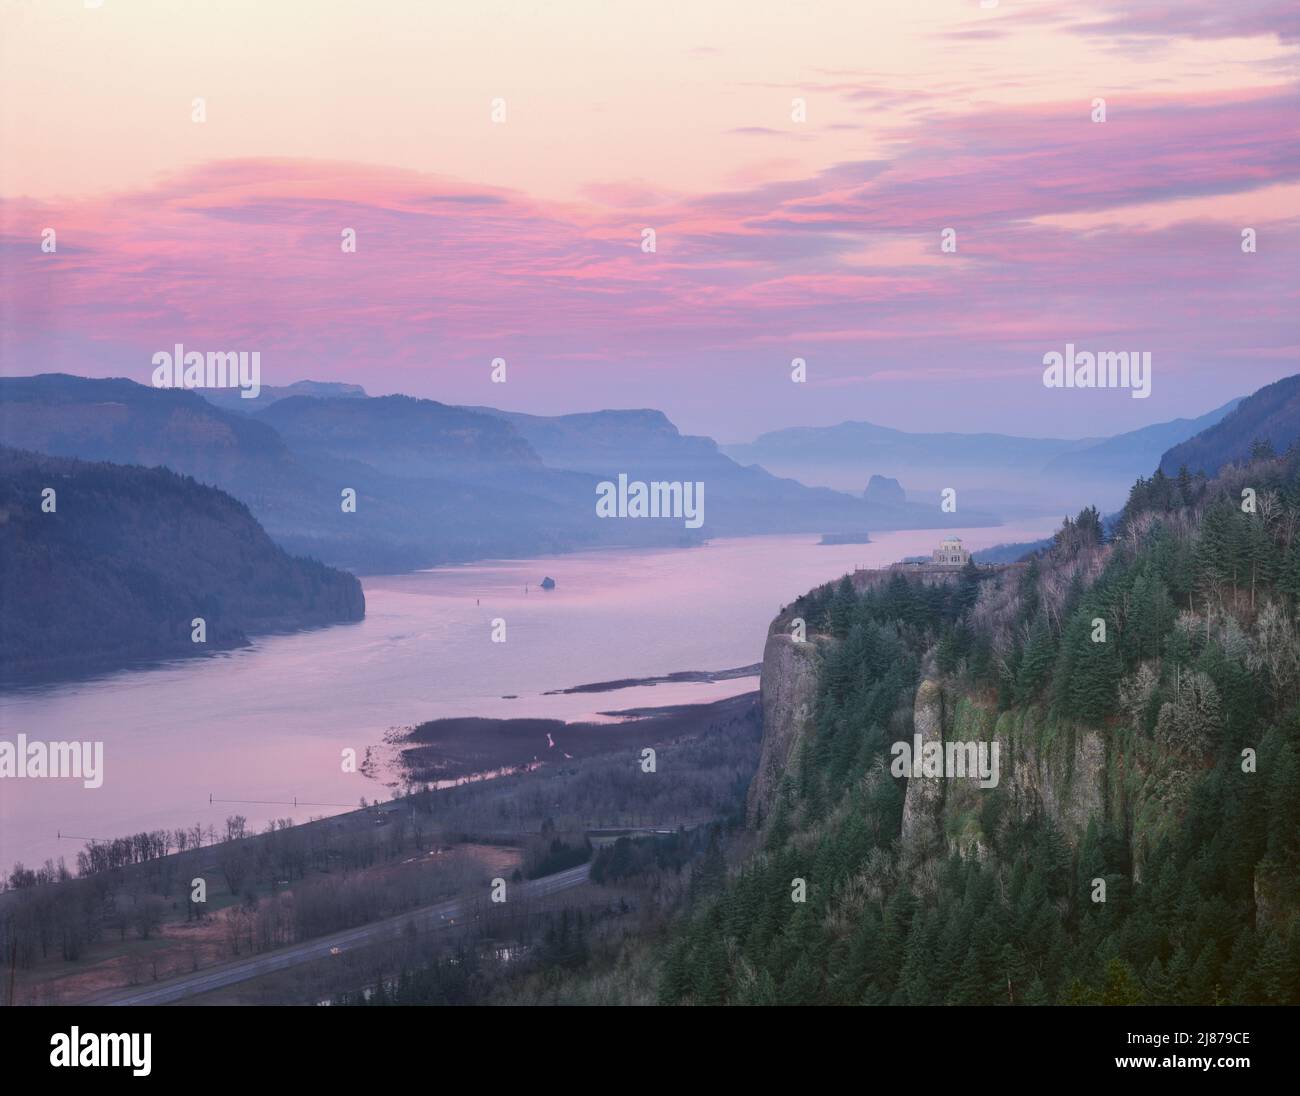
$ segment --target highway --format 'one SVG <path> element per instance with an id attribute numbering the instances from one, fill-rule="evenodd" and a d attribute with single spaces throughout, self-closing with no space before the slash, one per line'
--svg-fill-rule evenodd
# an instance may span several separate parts
<path id="1" fill-rule="evenodd" d="M 87 1003 L 98 1005 L 164 1005 L 274 972 L 395 937 L 412 921 L 419 928 L 437 928 L 464 916 L 477 900 L 462 896 L 435 905 L 422 907 L 373 923 L 177 977 L 148 987 L 130 987 L 103 994 Z M 542 897 L 578 886 L 587 881 L 590 865 L 584 864 L 568 870 L 527 882 L 507 884 L 507 901 Z M 489 898 L 485 889 L 482 900 Z"/>

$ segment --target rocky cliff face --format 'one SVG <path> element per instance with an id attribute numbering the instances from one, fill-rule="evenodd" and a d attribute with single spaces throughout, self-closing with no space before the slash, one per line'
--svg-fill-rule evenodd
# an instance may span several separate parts
<path id="1" fill-rule="evenodd" d="M 824 647 L 835 641 L 823 636 L 812 636 L 800 643 L 785 631 L 772 631 L 765 646 L 760 683 L 764 733 L 759 765 L 748 792 L 747 821 L 751 826 L 760 825 L 769 818 L 782 780 L 797 762 L 799 747 L 814 726 L 815 706 Z"/>
<path id="2" fill-rule="evenodd" d="M 1098 731 L 1064 727 L 1046 720 L 1036 708 L 999 713 L 980 699 L 949 692 L 938 678 L 925 678 L 917 689 L 913 717 L 914 732 L 924 743 L 979 742 L 997 745 L 998 785 L 982 789 L 976 777 L 914 777 L 907 780 L 901 838 L 906 851 L 919 858 L 957 851 L 982 857 L 987 847 L 986 828 L 994 825 L 1004 809 L 1017 818 L 1050 817 L 1071 844 L 1079 843 L 1091 818 L 1104 818 L 1110 801 L 1105 745 Z"/>
<path id="3" fill-rule="evenodd" d="M 997 745 L 998 782 L 995 788 L 980 788 L 978 777 L 916 776 L 907 779 L 901 831 L 902 850 L 913 863 L 946 856 L 955 851 L 983 857 L 989 844 L 987 831 L 1006 817 L 1052 819 L 1069 843 L 1077 846 L 1092 819 L 1122 822 L 1126 813 L 1143 810 L 1151 783 L 1144 759 L 1116 744 L 1114 763 L 1108 765 L 1106 744 L 1100 732 L 1052 721 L 1036 708 L 998 712 L 990 699 L 953 691 L 952 686 L 932 670 L 918 685 L 913 705 L 912 732 L 922 743 L 980 742 Z M 814 733 L 815 709 L 824 657 L 836 640 L 816 634 L 799 643 L 787 631 L 789 621 L 783 616 L 774 623 L 765 647 L 761 683 L 764 736 L 759 766 L 747 796 L 747 822 L 761 828 L 771 816 L 783 778 L 797 775 L 801 745 Z M 1135 867 L 1140 874 L 1141 850 L 1134 849 Z"/>
<path id="4" fill-rule="evenodd" d="M 904 847 L 916 853 L 938 852 L 943 830 L 943 812 L 949 780 L 942 777 L 913 776 L 908 778 L 905 796 L 901 835 Z M 923 747 L 930 743 L 942 743 L 944 706 L 942 690 L 936 681 L 927 678 L 918 687 L 914 704 L 913 733 Z"/>
<path id="5" fill-rule="evenodd" d="M 1180 823 L 1192 774 L 1202 763 L 1162 753 L 1150 741 L 1117 726 L 1101 731 L 1052 717 L 1036 705 L 998 712 L 992 697 L 958 688 L 928 661 L 914 697 L 910 730 L 897 732 L 912 745 L 918 735 L 921 744 L 976 743 L 997 744 L 998 781 L 995 787 L 982 788 L 978 776 L 909 776 L 906 782 L 900 838 L 903 856 L 914 865 L 946 857 L 953 852 L 984 857 L 995 828 L 1008 820 L 1051 820 L 1068 844 L 1078 847 L 1091 822 L 1108 822 L 1121 832 L 1144 834 L 1131 846 L 1133 877 L 1140 882 L 1148 848 Z M 762 827 L 771 816 L 784 777 L 798 777 L 801 747 L 815 732 L 815 712 L 825 658 L 838 641 L 812 633 L 802 644 L 789 635 L 790 613 L 783 613 L 773 624 L 765 647 L 761 685 L 764 736 L 759 766 L 747 798 L 748 824 Z"/>

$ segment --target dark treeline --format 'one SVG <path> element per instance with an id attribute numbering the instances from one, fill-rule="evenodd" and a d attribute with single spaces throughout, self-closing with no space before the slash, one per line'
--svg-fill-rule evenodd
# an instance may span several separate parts
<path id="1" fill-rule="evenodd" d="M 587 862 L 592 858 L 592 848 L 589 840 L 571 843 L 559 838 L 553 838 L 543 852 L 536 856 L 530 858 L 525 870 L 518 873 L 522 878 L 535 879 L 560 872 Z"/>
<path id="2" fill-rule="evenodd" d="M 405 810 L 361 815 L 361 822 L 330 820 L 296 826 L 289 818 L 270 821 L 260 835 L 249 832 L 243 816 L 231 816 L 220 833 L 212 826 L 147 833 L 89 845 L 78 856 L 77 878 L 61 862 L 34 871 L 19 865 L 9 874 L 9 891 L 0 895 L 0 961 L 26 969 L 39 960 L 58 956 L 70 962 L 80 959 L 88 946 L 130 933 L 147 940 L 167 917 L 203 920 L 213 909 L 231 923 L 229 946 L 234 955 L 358 924 L 431 901 L 452 889 L 444 873 L 427 883 L 405 878 L 364 883 L 364 870 L 431 848 L 438 838 L 426 797 L 414 796 Z M 191 901 L 193 880 L 201 877 L 208 892 L 205 903 Z M 293 901 L 285 901 L 278 891 L 293 885 Z"/>
<path id="3" fill-rule="evenodd" d="M 218 490 L 162 468 L 131 467 L 46 456 L 0 447 L 0 640 L 0 668 L 7 677 L 76 675 L 133 660 L 183 656 L 243 644 L 248 634 L 362 619 L 365 598 L 357 578 L 310 559 L 290 556 L 272 541 L 243 504 Z M 194 619 L 205 622 L 205 641 L 193 641 Z"/>
<path id="4" fill-rule="evenodd" d="M 716 860 L 720 853 L 716 836 L 710 828 L 704 828 L 651 837 L 620 837 L 597 852 L 592 862 L 591 877 L 595 883 L 617 883 L 653 872 L 671 872 L 680 874 L 687 865 L 708 856 Z M 714 863 L 713 870 L 720 873 L 721 867 Z"/>

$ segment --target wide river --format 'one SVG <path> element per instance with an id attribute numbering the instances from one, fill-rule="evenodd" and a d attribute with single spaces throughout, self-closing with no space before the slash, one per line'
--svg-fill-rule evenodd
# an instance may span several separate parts
<path id="1" fill-rule="evenodd" d="M 859 565 L 878 566 L 932 550 L 938 531 L 881 532 L 869 545 L 819 546 L 811 535 L 723 539 L 692 549 L 606 550 L 529 560 L 492 561 L 363 580 L 368 608 L 364 622 L 289 635 L 261 637 L 242 650 L 112 673 L 93 680 L 0 693 L 0 739 L 103 741 L 104 783 L 92 790 L 71 779 L 0 779 L 0 870 L 64 855 L 71 866 L 86 838 L 109 838 L 142 830 L 222 823 L 227 815 L 240 812 L 259 828 L 270 818 L 323 816 L 390 793 L 380 781 L 341 771 L 341 749 L 352 747 L 359 758 L 391 728 L 449 716 L 588 718 L 602 711 L 720 699 L 758 687 L 754 676 L 721 682 L 632 687 L 611 692 L 545 696 L 546 691 L 593 682 L 745 666 L 760 661 L 768 622 L 792 598 Z M 971 549 L 1042 538 L 1058 523 L 1043 519 L 1012 526 L 957 531 Z M 493 620 L 505 620 L 506 642 L 492 643 Z M 549 574 L 558 585 L 548 593 L 537 586 Z"/>

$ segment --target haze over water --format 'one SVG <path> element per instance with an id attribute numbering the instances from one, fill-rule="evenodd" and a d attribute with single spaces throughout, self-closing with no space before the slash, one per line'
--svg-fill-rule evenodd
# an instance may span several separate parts
<path id="1" fill-rule="evenodd" d="M 715 700 L 757 688 L 757 679 L 633 687 L 612 692 L 546 696 L 547 691 L 595 682 L 743 666 L 760 662 L 767 626 L 780 607 L 807 590 L 859 566 L 882 566 L 907 556 L 928 554 L 942 533 L 926 530 L 880 533 L 867 545 L 819 546 L 815 535 L 722 539 L 694 549 L 607 550 L 520 561 L 490 561 L 411 574 L 365 578 L 366 620 L 311 632 L 258 638 L 246 649 L 120 672 L 83 683 L 45 686 L 0 694 L 0 737 L 104 741 L 104 786 L 91 790 L 75 780 L 0 780 L 0 869 L 64 855 L 72 866 L 85 837 L 107 839 L 142 830 L 223 823 L 227 815 L 241 813 L 258 829 L 270 818 L 324 816 L 391 793 L 380 780 L 341 772 L 341 749 L 353 747 L 359 759 L 392 728 L 450 716 L 590 718 L 603 711 Z M 1046 537 L 1058 522 L 1040 518 L 1020 525 L 957 531 L 971 549 Z M 305 801 L 336 806 L 212 803 L 215 799 Z M 507 642 L 490 642 L 493 618 L 506 620 Z M 537 586 L 549 574 L 558 586 L 548 593 Z"/>

